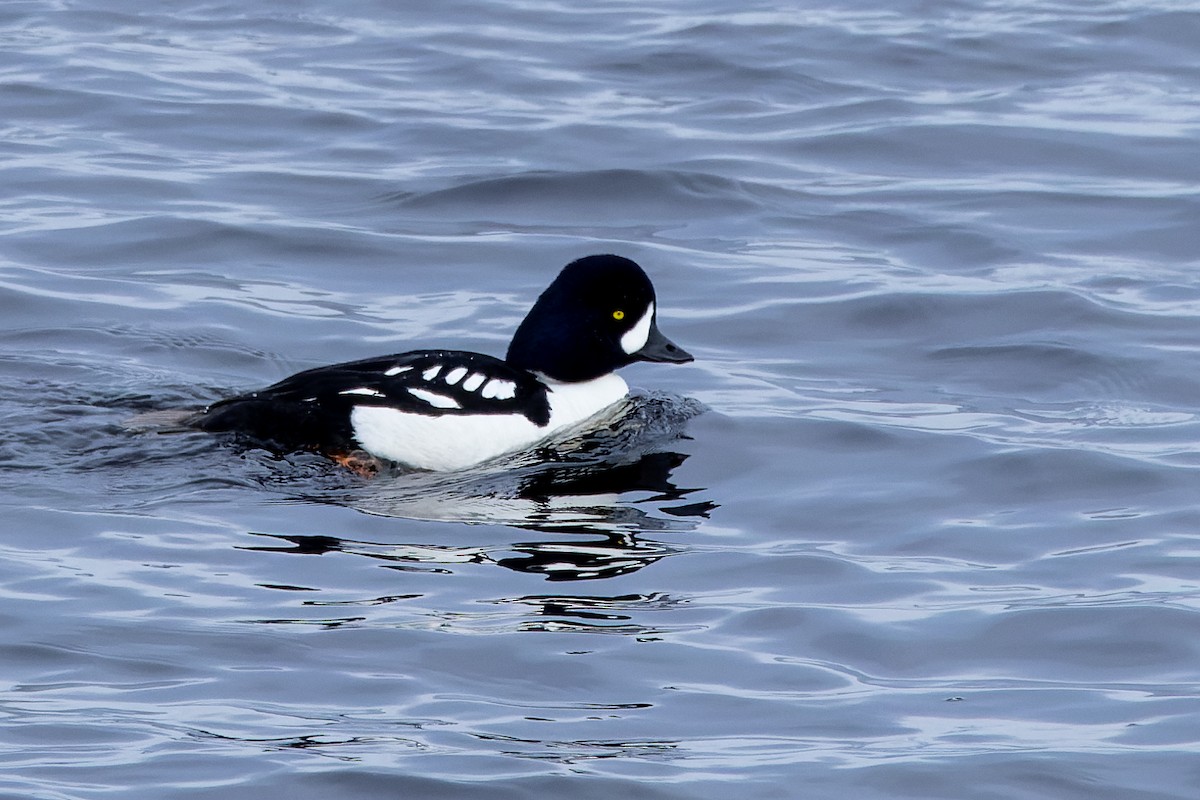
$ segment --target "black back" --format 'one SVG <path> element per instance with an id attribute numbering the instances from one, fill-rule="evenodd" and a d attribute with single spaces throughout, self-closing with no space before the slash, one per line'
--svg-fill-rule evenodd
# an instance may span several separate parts
<path id="1" fill-rule="evenodd" d="M 435 416 L 473 414 L 521 414 L 539 426 L 549 422 L 549 408 L 544 385 L 528 373 L 491 356 L 463 351 L 425 350 L 374 358 L 305 370 L 262 390 L 220 401 L 189 421 L 195 427 L 209 431 L 234 431 L 287 448 L 309 448 L 335 450 L 354 447 L 349 414 L 355 406 L 386 406 L 405 412 Z M 480 388 L 492 379 L 512 383 L 512 397 L 483 397 Z M 432 393 L 459 406 L 448 408 L 434 405 L 409 390 Z M 460 367 L 466 374 L 453 384 L 446 383 L 446 376 Z M 485 376 L 471 391 L 464 387 L 471 375 Z"/>

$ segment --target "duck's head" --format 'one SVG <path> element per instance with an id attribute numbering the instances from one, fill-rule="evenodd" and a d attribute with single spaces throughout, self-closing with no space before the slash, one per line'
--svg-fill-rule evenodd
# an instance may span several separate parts
<path id="1" fill-rule="evenodd" d="M 655 293 L 651 281 L 638 264 L 629 259 L 614 255 L 592 255 L 570 262 L 541 295 L 516 331 L 508 349 L 506 360 L 515 366 L 543 374 L 552 379 L 567 382 L 585 381 L 604 375 L 635 361 L 690 363 L 694 358 L 664 336 L 657 328 Z"/>

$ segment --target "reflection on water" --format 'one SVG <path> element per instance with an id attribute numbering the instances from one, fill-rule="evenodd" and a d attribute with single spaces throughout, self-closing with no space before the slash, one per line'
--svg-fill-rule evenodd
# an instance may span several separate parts
<path id="1" fill-rule="evenodd" d="M 699 410 L 699 405 L 677 399 L 637 398 L 609 425 L 584 437 L 571 449 L 554 451 L 553 460 L 524 457 L 502 470 L 453 474 L 402 473 L 324 489 L 317 496 L 307 495 L 301 500 L 348 506 L 377 517 L 395 517 L 398 532 L 411 529 L 400 520 L 435 520 L 494 527 L 498 534 L 483 544 L 462 545 L 436 541 L 369 541 L 331 534 L 252 533 L 263 542 L 238 549 L 297 555 L 351 554 L 371 559 L 392 570 L 408 573 L 450 574 L 466 566 L 492 565 L 558 582 L 597 580 L 631 574 L 686 549 L 653 539 L 654 532 L 690 530 L 718 506 L 707 499 L 691 499 L 703 489 L 679 487 L 672 474 L 689 456 L 669 448 L 683 438 L 683 424 Z M 514 630 L 552 632 L 586 631 L 622 634 L 649 641 L 677 626 L 657 626 L 635 621 L 637 611 L 675 606 L 679 601 L 661 593 L 612 595 L 524 595 L 486 601 L 500 607 L 527 610 L 513 626 Z M 416 591 L 345 600 L 304 599 L 299 606 L 319 613 L 314 617 L 277 616 L 252 622 L 338 628 L 366 623 L 366 608 L 401 603 L 420 605 L 425 595 Z M 460 629 L 490 630 L 498 623 L 496 613 L 450 612 L 432 607 L 419 617 Z M 266 588 L 292 592 L 319 591 L 315 586 L 260 584 Z M 505 535 L 506 529 L 546 535 L 542 538 Z"/>
<path id="2" fill-rule="evenodd" d="M 550 581 L 594 580 L 629 574 L 680 551 L 679 547 L 647 539 L 647 532 L 690 530 L 718 506 L 709 500 L 682 502 L 703 489 L 679 487 L 671 475 L 689 456 L 666 448 L 684 438 L 683 425 L 703 408 L 692 400 L 653 395 L 632 399 L 604 426 L 581 437 L 568 449 L 545 450 L 517 457 L 499 469 L 453 473 L 400 473 L 378 477 L 352 489 L 343 485 L 304 495 L 304 500 L 349 506 L 374 516 L 497 525 L 555 535 L 555 538 L 469 546 L 409 542 L 381 544 L 332 535 L 256 534 L 276 541 L 244 549 L 305 555 L 349 553 L 383 561 L 392 570 L 448 570 L 458 564 L 493 564 L 518 572 L 541 575 Z"/>
<path id="3" fill-rule="evenodd" d="M 541 574 L 551 581 L 565 581 L 614 577 L 636 571 L 676 552 L 673 548 L 654 542 L 640 542 L 633 534 L 612 534 L 602 540 L 579 542 L 569 541 L 522 543 L 514 544 L 511 548 L 522 555 L 498 559 L 496 564 L 521 572 Z"/>
<path id="4" fill-rule="evenodd" d="M 707 502 L 677 503 L 700 489 L 678 487 L 670 480 L 671 472 L 684 462 L 688 455 L 669 451 L 640 454 L 623 453 L 617 462 L 604 457 L 548 463 L 543 462 L 501 471 L 454 475 L 412 474 L 376 480 L 349 492 L 326 492 L 322 498 L 306 497 L 350 506 L 373 515 L 424 520 L 508 525 L 537 531 L 622 532 L 692 528 L 685 518 L 706 516 L 716 505 Z M 643 495 L 634 506 L 629 504 L 628 495 Z"/>
<path id="5" fill-rule="evenodd" d="M 536 618 L 527 620 L 521 625 L 521 630 L 550 632 L 581 631 L 629 635 L 645 640 L 668 630 L 679 631 L 681 626 L 650 626 L 634 622 L 634 613 L 649 610 L 668 610 L 684 602 L 660 593 L 605 596 L 565 595 L 531 595 L 494 602 L 530 607 Z"/>
<path id="6" fill-rule="evenodd" d="M 413 569 L 450 571 L 450 566 L 464 564 L 494 564 L 514 571 L 542 575 L 549 581 L 569 581 L 608 578 L 631 573 L 681 551 L 678 547 L 643 539 L 634 534 L 598 532 L 596 537 L 582 536 L 564 540 L 517 542 L 481 547 L 455 547 L 420 543 L 383 544 L 341 539 L 330 536 L 304 536 L 258 533 L 252 534 L 288 543 L 284 545 L 259 545 L 242 548 L 248 550 L 306 555 L 317 555 L 335 552 L 359 555 L 387 562 L 390 568 L 401 570 Z"/>

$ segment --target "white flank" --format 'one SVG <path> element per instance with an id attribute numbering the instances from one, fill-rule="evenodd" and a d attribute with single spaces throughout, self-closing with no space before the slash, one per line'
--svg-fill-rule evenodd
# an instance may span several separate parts
<path id="1" fill-rule="evenodd" d="M 422 374 L 423 379 L 427 381 L 431 381 L 437 376 L 441 369 L 441 365 L 436 365 L 425 370 Z"/>
<path id="2" fill-rule="evenodd" d="M 340 391 L 338 395 L 360 395 L 377 397 L 381 397 L 385 396 L 384 393 L 377 390 L 366 387 L 359 387 Z"/>
<path id="3" fill-rule="evenodd" d="M 545 436 L 546 429 L 539 428 L 522 415 L 455 415 L 433 416 L 408 413 L 386 407 L 359 406 L 352 410 L 351 421 L 356 438 L 363 448 L 374 455 L 416 468 L 440 471 L 463 469 L 511 451 L 527 447 Z"/>
<path id="4" fill-rule="evenodd" d="M 625 381 L 614 373 L 591 381 L 571 384 L 547 381 L 551 415 L 549 424 L 539 428 L 521 414 L 493 414 L 433 416 L 402 412 L 394 408 L 360 405 L 352 410 L 351 421 L 356 438 L 363 448 L 374 455 L 415 468 L 442 471 L 463 469 L 507 453 L 523 450 L 564 429 L 577 425 L 621 400 L 629 390 Z"/>
<path id="5" fill-rule="evenodd" d="M 516 386 L 513 382 L 501 379 L 490 379 L 483 387 L 480 393 L 483 398 L 492 399 L 500 399 L 504 400 L 513 398 L 515 395 Z"/>
<path id="6" fill-rule="evenodd" d="M 468 370 L 464 367 L 456 367 L 444 376 L 444 381 L 449 385 L 454 385 L 464 377 Z"/>
<path id="7" fill-rule="evenodd" d="M 413 369 L 412 365 L 407 365 L 403 366 L 394 366 L 385 371 L 384 376 L 394 376 Z"/>
<path id="8" fill-rule="evenodd" d="M 655 309 L 654 303 L 650 303 L 643 315 L 630 330 L 621 337 L 620 344 L 626 354 L 632 354 L 643 348 L 648 340 Z"/>
<path id="9" fill-rule="evenodd" d="M 458 409 L 462 407 L 457 401 L 452 398 L 419 388 L 407 387 L 408 393 L 417 398 L 424 401 L 433 407 L 447 409 Z"/>
<path id="10" fill-rule="evenodd" d="M 486 378 L 483 374 L 477 373 L 473 373 L 462 383 L 462 388 L 467 391 L 474 391 L 482 385 Z"/>

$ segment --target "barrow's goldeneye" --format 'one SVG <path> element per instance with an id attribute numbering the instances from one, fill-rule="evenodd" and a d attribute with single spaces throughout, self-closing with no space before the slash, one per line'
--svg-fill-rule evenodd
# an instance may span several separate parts
<path id="1" fill-rule="evenodd" d="M 470 351 L 421 350 L 316 368 L 297 373 L 267 388 L 218 402 L 187 420 L 190 426 L 212 432 L 237 432 L 287 450 L 316 450 L 352 467 L 359 463 L 347 455 L 362 450 L 374 457 L 425 470 L 456 470 L 528 448 L 560 430 L 581 422 L 625 398 L 629 387 L 613 371 L 636 361 L 687 363 L 694 358 L 660 333 L 656 324 L 656 296 L 651 282 L 637 262 L 615 255 L 592 255 L 569 263 L 538 299 L 513 336 L 504 360 Z"/>

